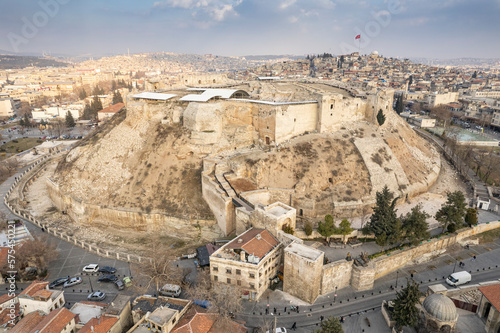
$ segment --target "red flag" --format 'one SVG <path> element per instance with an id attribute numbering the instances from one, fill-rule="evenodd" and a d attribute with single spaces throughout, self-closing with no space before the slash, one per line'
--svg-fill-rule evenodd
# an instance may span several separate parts
<path id="1" fill-rule="evenodd" d="M 355 38 L 355 40 L 358 39 L 362 38 L 361 37 L 361 35 L 357 35 Z"/>

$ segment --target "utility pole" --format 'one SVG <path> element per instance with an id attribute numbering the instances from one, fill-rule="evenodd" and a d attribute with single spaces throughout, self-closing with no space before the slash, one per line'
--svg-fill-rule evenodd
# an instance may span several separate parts
<path id="1" fill-rule="evenodd" d="M 277 327 L 277 317 L 275 317 L 274 320 L 274 324 L 273 333 L 276 333 Z"/>

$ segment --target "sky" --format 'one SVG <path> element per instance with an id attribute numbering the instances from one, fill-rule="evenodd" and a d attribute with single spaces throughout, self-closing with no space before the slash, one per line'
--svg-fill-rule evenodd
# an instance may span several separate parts
<path id="1" fill-rule="evenodd" d="M 289 54 L 300 55 L 328 52 L 337 55 L 359 50 L 364 55 L 376 50 L 386 57 L 460 58 L 465 57 L 500 58 L 500 0 L 107 0 L 0 0 L 0 51 L 63 54 L 76 56 L 90 55 L 97 56 L 118 54 L 166 51 L 176 53 L 211 54 L 228 56 Z"/>

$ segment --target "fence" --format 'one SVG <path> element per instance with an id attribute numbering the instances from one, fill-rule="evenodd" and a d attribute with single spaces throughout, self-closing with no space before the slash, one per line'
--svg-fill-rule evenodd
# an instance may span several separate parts
<path id="1" fill-rule="evenodd" d="M 38 171 L 41 163 L 71 148 L 69 147 L 49 154 L 39 158 L 28 167 L 23 173 L 16 177 L 13 184 L 4 197 L 4 202 L 11 212 L 17 216 L 24 219 L 37 226 L 42 230 L 56 237 L 73 244 L 99 256 L 107 258 L 111 258 L 123 261 L 141 263 L 147 261 L 151 261 L 151 258 L 144 257 L 132 254 L 107 250 L 102 249 L 95 245 L 90 244 L 80 240 L 63 232 L 58 231 L 54 228 L 49 227 L 44 224 L 32 216 L 15 208 L 9 202 L 9 198 L 11 194 L 25 176 L 29 176 L 28 179 Z"/>

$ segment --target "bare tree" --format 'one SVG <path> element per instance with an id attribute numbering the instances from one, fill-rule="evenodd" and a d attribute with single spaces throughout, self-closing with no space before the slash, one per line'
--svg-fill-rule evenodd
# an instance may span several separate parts
<path id="1" fill-rule="evenodd" d="M 50 122 L 49 127 L 49 133 L 52 133 L 59 138 L 61 136 L 67 131 L 67 128 L 64 120 L 58 118 Z"/>
<path id="2" fill-rule="evenodd" d="M 452 114 L 448 107 L 445 105 L 439 105 L 432 108 L 431 108 L 430 112 L 431 116 L 432 116 L 442 121 L 443 121 L 443 127 L 447 127 L 447 125 L 449 122 L 452 116 Z"/>

